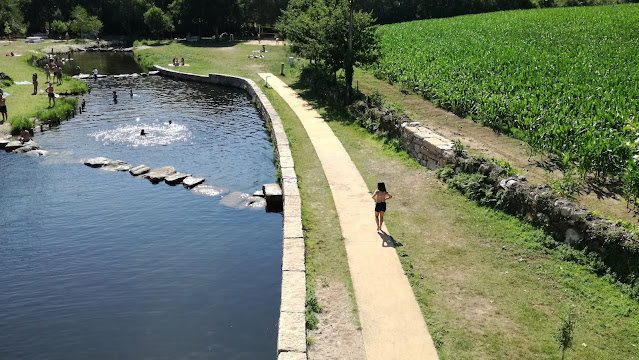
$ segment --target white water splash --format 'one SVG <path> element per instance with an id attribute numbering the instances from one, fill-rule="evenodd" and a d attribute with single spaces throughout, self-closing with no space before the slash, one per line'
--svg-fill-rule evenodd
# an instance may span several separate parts
<path id="1" fill-rule="evenodd" d="M 106 145 L 113 145 L 111 144 L 134 146 L 132 147 L 145 146 L 167 145 L 175 142 L 186 141 L 193 136 L 186 126 L 178 124 L 158 123 L 145 124 L 140 122 L 139 118 L 136 118 L 136 125 L 121 125 L 114 129 L 98 131 L 90 134 L 94 139 Z M 143 129 L 146 135 L 140 135 Z"/>

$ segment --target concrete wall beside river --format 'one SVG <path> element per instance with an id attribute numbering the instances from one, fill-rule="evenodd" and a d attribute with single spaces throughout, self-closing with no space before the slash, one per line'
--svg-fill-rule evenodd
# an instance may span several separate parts
<path id="1" fill-rule="evenodd" d="M 243 89 L 252 97 L 267 125 L 276 151 L 276 161 L 281 174 L 280 181 L 284 197 L 283 224 L 282 285 L 277 351 L 279 360 L 297 360 L 306 359 L 305 300 L 306 291 L 305 260 L 304 255 L 305 251 L 301 217 L 301 202 L 292 155 L 287 137 L 280 118 L 268 99 L 254 81 L 244 78 L 220 74 L 198 75 L 179 72 L 155 66 L 162 76 L 170 77 L 179 80 L 200 82 Z"/>

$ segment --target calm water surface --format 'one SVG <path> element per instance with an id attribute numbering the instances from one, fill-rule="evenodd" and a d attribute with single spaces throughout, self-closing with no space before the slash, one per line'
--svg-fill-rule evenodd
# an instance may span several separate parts
<path id="1" fill-rule="evenodd" d="M 219 197 L 197 195 L 180 186 L 156 185 L 131 175 L 88 168 L 80 163 L 82 158 L 103 156 L 152 167 L 173 166 L 179 171 L 207 178 L 206 183 L 250 194 L 264 183 L 275 182 L 272 147 L 262 121 L 243 92 L 153 77 L 134 79 L 102 79 L 92 83 L 85 112 L 54 130 L 37 133 L 35 139 L 50 155 L 36 158 L 0 152 L 0 359 L 275 359 L 280 290 L 281 240 L 281 214 L 221 206 Z M 113 105 L 112 90 L 118 91 L 118 103 Z M 141 128 L 150 134 L 145 137 L 138 136 Z M 133 98 L 125 93 L 133 89 Z"/>

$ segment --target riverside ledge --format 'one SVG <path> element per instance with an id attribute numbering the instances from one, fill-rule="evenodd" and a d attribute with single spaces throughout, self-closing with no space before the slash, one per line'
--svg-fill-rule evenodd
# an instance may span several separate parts
<path id="1" fill-rule="evenodd" d="M 255 82 L 249 79 L 221 74 L 198 75 L 174 71 L 155 65 L 154 69 L 159 71 L 160 75 L 184 81 L 193 81 L 237 88 L 245 90 L 254 101 L 262 117 L 269 126 L 270 134 L 276 150 L 277 165 L 281 173 L 280 184 L 283 194 L 283 234 L 282 279 L 280 313 L 278 325 L 278 333 L 277 352 L 278 360 L 298 360 L 307 359 L 306 342 L 305 315 L 306 276 L 305 271 L 304 242 L 301 218 L 301 200 L 292 156 L 288 140 L 281 119 L 266 96 Z"/>

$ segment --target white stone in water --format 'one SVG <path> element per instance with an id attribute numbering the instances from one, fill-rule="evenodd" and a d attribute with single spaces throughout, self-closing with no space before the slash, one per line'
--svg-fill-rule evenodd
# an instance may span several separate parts
<path id="1" fill-rule="evenodd" d="M 150 71 L 149 70 L 148 75 L 157 75 L 161 72 L 157 71 Z"/>
<path id="2" fill-rule="evenodd" d="M 148 166 L 144 165 L 139 165 L 135 167 L 134 167 L 128 171 L 134 176 L 138 176 L 146 173 L 150 171 L 150 169 Z"/>
<path id="3" fill-rule="evenodd" d="M 190 189 L 192 192 L 203 195 L 208 196 L 218 196 L 226 194 L 230 191 L 229 190 L 211 185 L 205 184 L 200 184 Z"/>
<path id="4" fill-rule="evenodd" d="M 231 192 L 223 197 L 220 201 L 220 204 L 228 207 L 237 208 L 245 208 L 246 199 L 248 199 L 249 195 L 245 193 L 237 192 Z"/>
<path id="5" fill-rule="evenodd" d="M 204 178 L 200 178 L 189 176 L 182 181 L 183 185 L 188 188 L 191 188 L 204 182 L 205 180 Z"/>
<path id="6" fill-rule="evenodd" d="M 259 191 L 255 191 L 253 194 L 253 196 L 264 197 L 264 192 L 261 190 L 257 190 Z"/>
<path id="7" fill-rule="evenodd" d="M 6 139 L 0 139 L 0 149 L 4 149 L 7 144 L 11 142 L 10 140 Z"/>
<path id="8" fill-rule="evenodd" d="M 129 171 L 133 166 L 130 164 L 124 161 L 120 160 L 113 160 L 106 165 L 107 166 L 102 167 L 103 170 L 108 171 Z"/>
<path id="9" fill-rule="evenodd" d="M 90 167 L 96 168 L 105 166 L 109 164 L 112 160 L 105 157 L 95 157 L 97 158 L 92 158 L 84 161 L 84 164 Z"/>
<path id="10" fill-rule="evenodd" d="M 167 176 L 164 180 L 168 185 L 176 185 L 182 182 L 185 178 L 190 176 L 190 174 L 181 173 L 177 172 L 177 173 Z"/>
<path id="11" fill-rule="evenodd" d="M 48 151 L 42 150 L 32 150 L 25 153 L 26 156 L 46 156 L 48 153 Z"/>
<path id="12" fill-rule="evenodd" d="M 246 207 L 253 208 L 257 209 L 266 207 L 266 199 L 262 197 L 256 196 L 251 196 L 246 199 L 244 204 Z"/>

